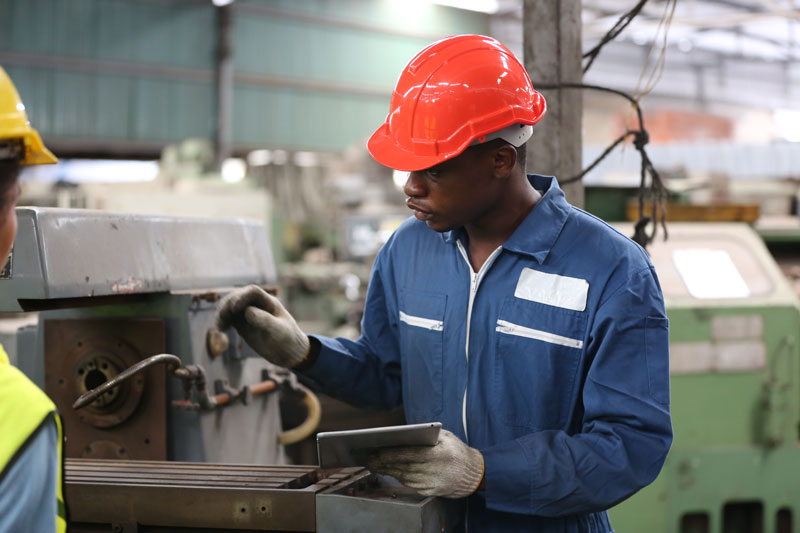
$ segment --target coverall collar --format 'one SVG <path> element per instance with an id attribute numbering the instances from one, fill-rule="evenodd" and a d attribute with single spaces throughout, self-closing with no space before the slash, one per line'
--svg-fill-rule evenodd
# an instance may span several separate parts
<path id="1" fill-rule="evenodd" d="M 544 262 L 555 243 L 569 215 L 569 205 L 554 176 L 528 175 L 528 180 L 542 195 L 541 199 L 502 246 L 505 250 L 530 256 L 540 264 Z M 445 242 L 453 244 L 460 239 L 466 244 L 466 232 L 462 226 L 448 232 L 444 232 L 442 236 Z"/>

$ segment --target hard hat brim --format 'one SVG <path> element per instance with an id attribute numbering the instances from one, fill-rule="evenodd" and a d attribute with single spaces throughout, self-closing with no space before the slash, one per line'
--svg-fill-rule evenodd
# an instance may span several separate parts
<path id="1" fill-rule="evenodd" d="M 24 159 L 20 161 L 20 165 L 24 166 L 46 164 L 54 164 L 59 161 L 50 150 L 45 147 L 40 137 L 36 131 L 31 128 L 24 136 L 24 141 L 26 149 L 26 153 Z"/>
<path id="2" fill-rule="evenodd" d="M 469 143 L 465 143 L 462 147 L 449 153 L 433 155 L 420 155 L 403 149 L 394 142 L 388 132 L 388 126 L 384 123 L 376 130 L 367 142 L 367 148 L 372 157 L 379 163 L 395 170 L 409 172 L 423 170 L 437 165 L 462 153 Z"/>

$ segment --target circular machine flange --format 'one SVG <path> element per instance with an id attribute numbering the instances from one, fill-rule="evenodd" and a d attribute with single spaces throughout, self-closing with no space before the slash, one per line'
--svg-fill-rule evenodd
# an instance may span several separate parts
<path id="1" fill-rule="evenodd" d="M 125 341 L 112 337 L 95 337 L 78 341 L 63 361 L 60 376 L 72 376 L 71 387 L 76 398 L 118 375 L 122 371 L 141 360 L 141 355 Z M 92 403 L 80 411 L 79 420 L 98 428 L 110 428 L 122 423 L 134 413 L 141 400 L 145 384 L 145 374 L 139 374 L 107 391 Z"/>

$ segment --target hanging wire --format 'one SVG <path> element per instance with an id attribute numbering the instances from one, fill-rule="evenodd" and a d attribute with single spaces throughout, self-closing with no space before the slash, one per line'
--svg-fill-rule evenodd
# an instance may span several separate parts
<path id="1" fill-rule="evenodd" d="M 612 27 L 600 41 L 600 42 L 587 52 L 583 54 L 582 58 L 590 58 L 583 69 L 584 75 L 591 66 L 601 50 L 603 46 L 615 38 L 620 34 L 642 9 L 647 0 L 639 0 L 639 2 L 629 11 L 620 17 Z"/>
<path id="2" fill-rule="evenodd" d="M 660 79 L 663 72 L 667 43 L 667 36 L 674 14 L 677 0 L 666 0 L 664 13 L 659 22 L 653 43 L 650 48 L 646 62 L 637 84 L 637 92 L 635 97 L 616 89 L 594 85 L 572 83 L 550 84 L 538 84 L 537 88 L 544 90 L 577 89 L 595 90 L 616 94 L 628 100 L 636 112 L 638 123 L 638 129 L 629 128 L 607 147 L 605 151 L 577 175 L 560 181 L 562 185 L 580 180 L 629 137 L 633 137 L 633 145 L 640 155 L 641 159 L 639 191 L 638 195 L 639 219 L 634 226 L 634 234 L 631 238 L 644 248 L 655 239 L 659 223 L 664 231 L 664 241 L 668 238 L 666 223 L 666 203 L 669 192 L 647 153 L 645 147 L 649 141 L 649 135 L 644 126 L 643 116 L 639 100 L 654 88 Z M 588 61 L 583 70 L 584 75 L 599 54 L 603 46 L 614 39 L 641 11 L 647 0 L 641 0 L 629 11 L 622 15 L 597 45 L 583 55 Z M 663 36 L 659 54 L 643 89 L 639 90 L 660 32 L 663 27 Z M 652 202 L 651 216 L 645 216 L 645 205 L 647 200 Z M 647 226 L 653 220 L 653 230 L 648 235 Z M 646 184 L 649 175 L 651 185 Z"/>
<path id="3" fill-rule="evenodd" d="M 553 85 L 541 84 L 537 86 L 543 90 L 554 89 L 579 89 L 594 90 L 612 93 L 625 98 L 631 103 L 637 114 L 639 129 L 629 129 L 619 137 L 593 162 L 577 175 L 560 181 L 562 185 L 580 180 L 628 137 L 633 137 L 633 145 L 640 154 L 641 158 L 639 194 L 639 219 L 635 225 L 635 231 L 632 239 L 643 247 L 653 241 L 657 233 L 658 224 L 654 223 L 652 231 L 648 236 L 646 229 L 651 220 L 657 220 L 664 232 L 664 240 L 669 236 L 666 225 L 666 210 L 665 205 L 669 192 L 646 151 L 645 147 L 649 141 L 649 135 L 644 126 L 644 121 L 641 108 L 636 100 L 630 95 L 622 91 L 597 85 L 563 83 Z M 646 195 L 652 202 L 652 218 L 644 214 Z M 647 187 L 647 176 L 650 176 L 650 188 Z"/>
<path id="4" fill-rule="evenodd" d="M 645 96 L 650 93 L 660 80 L 663 73 L 665 63 L 666 51 L 668 44 L 668 35 L 674 16 L 677 0 L 666 0 L 665 5 L 664 12 L 657 26 L 655 35 L 649 49 L 645 64 L 640 75 L 634 94 L 634 99 L 638 102 Z M 648 77 L 647 81 L 641 89 L 642 83 L 653 55 L 653 52 L 659 39 L 660 34 L 662 37 L 658 55 Z"/>

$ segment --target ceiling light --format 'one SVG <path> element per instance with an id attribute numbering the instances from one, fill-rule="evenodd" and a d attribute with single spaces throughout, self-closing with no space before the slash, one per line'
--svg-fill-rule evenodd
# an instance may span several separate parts
<path id="1" fill-rule="evenodd" d="M 293 160 L 294 164 L 299 167 L 313 167 L 319 165 L 319 156 L 313 152 L 309 152 L 299 151 L 294 153 Z"/>
<path id="2" fill-rule="evenodd" d="M 269 164 L 272 160 L 270 151 L 266 149 L 259 149 L 251 151 L 247 155 L 247 162 L 249 166 L 264 166 Z"/>
<path id="3" fill-rule="evenodd" d="M 499 8 L 499 0 L 431 0 L 432 3 L 455 8 L 492 14 L 498 13 Z"/>
<path id="4" fill-rule="evenodd" d="M 223 181 L 229 183 L 233 183 L 241 181 L 246 177 L 246 165 L 244 159 L 234 158 L 228 158 L 223 161 L 221 172 Z"/>
<path id="5" fill-rule="evenodd" d="M 800 111 L 787 109 L 778 109 L 773 112 L 773 118 L 778 136 L 790 142 L 800 142 Z"/>

